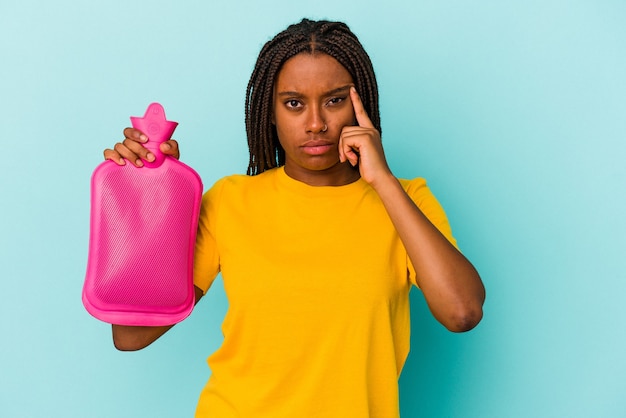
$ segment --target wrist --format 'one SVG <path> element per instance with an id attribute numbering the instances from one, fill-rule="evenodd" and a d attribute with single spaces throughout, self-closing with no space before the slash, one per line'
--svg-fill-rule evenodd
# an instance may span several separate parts
<path id="1" fill-rule="evenodd" d="M 387 172 L 383 174 L 376 177 L 370 182 L 370 186 L 382 197 L 387 193 L 398 187 L 401 188 L 401 184 L 391 171 L 387 171 Z"/>

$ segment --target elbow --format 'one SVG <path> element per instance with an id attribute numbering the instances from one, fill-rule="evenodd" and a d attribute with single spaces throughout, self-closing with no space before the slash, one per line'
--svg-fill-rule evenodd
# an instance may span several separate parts
<path id="1" fill-rule="evenodd" d="M 112 325 L 112 334 L 113 344 L 116 349 L 120 351 L 137 351 L 145 348 L 148 344 L 141 338 L 136 334 L 130 331 L 134 328 L 130 327 L 117 325 Z"/>
<path id="2" fill-rule="evenodd" d="M 121 341 L 114 338 L 113 340 L 113 344 L 115 348 L 119 351 L 128 352 L 133 351 L 137 351 L 142 349 L 145 348 L 145 345 L 137 344 L 135 344 L 131 342 L 125 341 Z"/>
<path id="3" fill-rule="evenodd" d="M 469 331 L 476 327 L 481 321 L 483 317 L 483 306 L 486 295 L 484 286 L 478 277 L 478 282 L 480 285 L 477 289 L 465 298 L 457 302 L 455 308 L 449 313 L 448 322 L 443 324 L 452 332 L 460 333 Z"/>
<path id="4" fill-rule="evenodd" d="M 461 333 L 466 332 L 471 330 L 477 326 L 481 320 L 483 315 L 482 308 L 478 310 L 454 317 L 449 323 L 445 325 L 449 331 L 457 333 Z"/>
<path id="5" fill-rule="evenodd" d="M 483 317 L 482 303 L 477 302 L 458 307 L 454 312 L 451 313 L 451 314 L 443 324 L 450 332 L 461 333 L 469 331 L 476 327 L 479 324 Z"/>

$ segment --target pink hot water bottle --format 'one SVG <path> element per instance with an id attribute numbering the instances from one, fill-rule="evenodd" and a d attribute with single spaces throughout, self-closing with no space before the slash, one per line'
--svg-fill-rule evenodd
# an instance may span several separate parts
<path id="1" fill-rule="evenodd" d="M 83 303 L 88 312 L 102 321 L 122 325 L 138 325 L 151 326 L 170 325 L 181 321 L 190 314 L 194 306 L 193 255 L 202 191 L 202 181 L 194 169 L 159 151 L 159 144 L 169 139 L 178 124 L 166 119 L 163 107 L 157 103 L 151 103 L 143 117 L 130 117 L 133 127 L 143 132 L 149 139 L 145 145 L 156 157 L 155 162 L 144 162 L 144 167 L 138 168 L 127 162 L 123 167 L 106 160 L 94 170 L 91 180 L 91 208 L 88 262 L 82 297 Z"/>

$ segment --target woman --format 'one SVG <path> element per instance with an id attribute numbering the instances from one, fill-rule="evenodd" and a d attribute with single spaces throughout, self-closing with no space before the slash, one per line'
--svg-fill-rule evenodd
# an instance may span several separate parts
<path id="1" fill-rule="evenodd" d="M 485 294 L 481 279 L 469 261 L 458 251 L 444 212 L 422 179 L 398 180 L 388 167 L 381 142 L 377 84 L 370 60 L 356 37 L 344 23 L 304 20 L 280 33 L 262 48 L 248 86 L 246 102 L 246 124 L 250 153 L 248 175 L 229 176 L 218 181 L 203 197 L 195 254 L 194 277 L 197 303 L 220 271 L 230 305 L 223 324 L 224 344 L 208 359 L 212 374 L 199 399 L 196 417 L 399 417 L 397 380 L 409 350 L 409 291 L 413 284 L 421 289 L 434 317 L 454 333 L 470 330 L 480 322 Z M 139 166 L 155 157 L 141 145 L 147 140 L 143 133 L 127 127 L 124 141 L 105 151 L 105 158 L 124 164 L 126 159 Z M 132 327 L 113 325 L 114 343 L 119 350 L 138 350 L 158 339 L 169 327 Z M 163 152 L 179 158 L 178 144 L 172 140 L 162 144 Z"/>

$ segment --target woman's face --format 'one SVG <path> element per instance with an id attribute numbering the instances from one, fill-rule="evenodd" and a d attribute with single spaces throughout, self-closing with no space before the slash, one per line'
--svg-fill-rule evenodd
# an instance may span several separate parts
<path id="1" fill-rule="evenodd" d="M 350 87 L 354 85 L 353 79 L 346 69 L 333 58 L 322 53 L 313 54 L 301 53 L 288 60 L 279 72 L 274 88 L 273 111 L 273 119 L 280 143 L 285 151 L 285 171 L 290 177 L 312 185 L 338 185 L 350 183 L 358 178 L 358 170 L 354 170 L 349 164 L 339 162 L 338 143 L 343 126 L 356 124 L 353 107 L 349 94 Z"/>

